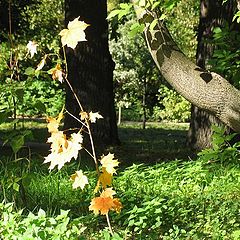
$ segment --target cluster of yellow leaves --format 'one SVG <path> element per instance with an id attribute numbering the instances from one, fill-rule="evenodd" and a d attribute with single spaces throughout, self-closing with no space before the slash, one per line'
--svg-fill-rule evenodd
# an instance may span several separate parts
<path id="1" fill-rule="evenodd" d="M 71 137 L 67 138 L 63 131 L 59 131 L 58 128 L 59 128 L 59 124 L 63 116 L 63 112 L 61 112 L 58 117 L 59 118 L 48 118 L 48 130 L 51 134 L 52 135 L 48 138 L 48 142 L 51 143 L 51 152 L 45 159 L 44 163 L 46 163 L 50 162 L 50 166 L 49 169 L 52 170 L 56 165 L 58 168 L 58 170 L 62 168 L 66 162 L 70 162 L 72 158 L 77 159 L 78 153 L 81 148 L 82 150 L 82 145 L 83 139 L 82 135 L 80 132 L 71 134 Z"/>
<path id="2" fill-rule="evenodd" d="M 86 121 L 90 121 L 91 123 L 95 123 L 97 119 L 99 119 L 104 118 L 97 112 L 93 113 L 92 111 L 89 113 L 83 111 L 81 112 L 80 113 L 80 118 L 83 122 L 83 120 Z"/>
<path id="3" fill-rule="evenodd" d="M 100 174 L 96 188 L 95 187 L 95 192 L 97 192 L 100 187 L 100 185 L 102 186 L 103 190 L 99 197 L 96 197 L 92 199 L 91 204 L 88 210 L 92 210 L 95 214 L 99 213 L 103 215 L 108 214 L 109 210 L 114 210 L 112 211 L 120 212 L 122 205 L 118 198 L 113 198 L 114 193 L 116 192 L 111 189 L 113 188 L 107 188 L 107 186 L 111 186 L 113 174 L 116 173 L 116 169 L 115 169 L 119 164 L 118 160 L 114 160 L 114 154 L 109 153 L 108 155 L 102 157 L 100 161 L 102 165 L 102 171 Z"/>
<path id="4" fill-rule="evenodd" d="M 104 215 L 108 214 L 109 211 L 112 210 L 116 211 L 118 213 L 121 211 L 122 205 L 118 198 L 113 198 L 113 195 L 117 193 L 111 189 L 113 188 L 107 188 L 101 193 L 100 197 L 96 197 L 92 199 L 91 204 L 89 207 L 89 210 L 93 211 L 96 215 L 100 213 L 100 214 Z"/>
<path id="5" fill-rule="evenodd" d="M 90 25 L 82 21 L 79 21 L 80 16 L 71 21 L 69 22 L 67 28 L 68 29 L 63 29 L 59 34 L 61 37 L 61 41 L 63 46 L 67 45 L 69 47 L 73 49 L 77 46 L 78 42 L 82 41 L 86 41 L 86 38 L 84 30 Z"/>

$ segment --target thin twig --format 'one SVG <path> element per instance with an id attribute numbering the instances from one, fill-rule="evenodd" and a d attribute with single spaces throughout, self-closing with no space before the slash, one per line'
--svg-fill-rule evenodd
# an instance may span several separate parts
<path id="1" fill-rule="evenodd" d="M 113 231 L 111 226 L 109 216 L 107 212 L 106 217 L 107 221 L 110 232 L 113 237 Z"/>

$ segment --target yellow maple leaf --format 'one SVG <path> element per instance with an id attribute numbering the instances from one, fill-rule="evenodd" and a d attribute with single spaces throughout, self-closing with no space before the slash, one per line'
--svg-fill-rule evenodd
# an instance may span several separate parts
<path id="1" fill-rule="evenodd" d="M 74 181 L 72 185 L 73 187 L 73 189 L 75 189 L 79 187 L 83 190 L 83 188 L 84 188 L 87 183 L 88 185 L 88 179 L 83 173 L 81 169 L 80 171 L 76 171 L 75 174 L 71 175 L 71 180 Z"/>
<path id="2" fill-rule="evenodd" d="M 54 67 L 56 68 L 54 68 L 49 71 L 52 75 L 52 79 L 55 80 L 56 80 L 56 79 L 62 83 L 63 83 L 63 69 L 62 71 L 61 67 L 59 63 Z"/>
<path id="3" fill-rule="evenodd" d="M 71 134 L 71 138 L 67 139 L 66 135 L 61 131 L 57 131 L 59 132 L 52 133 L 50 138 L 49 136 L 48 141 L 50 144 L 51 142 L 51 152 L 45 159 L 44 163 L 46 163 L 50 162 L 50 166 L 49 168 L 50 170 L 57 166 L 59 170 L 60 169 L 64 166 L 65 163 L 70 162 L 72 158 L 77 159 L 79 150 L 82 149 L 82 144 L 83 138 L 80 132 Z"/>
<path id="4" fill-rule="evenodd" d="M 94 191 L 95 192 L 97 192 L 100 186 L 101 183 L 102 186 L 104 190 L 106 187 L 111 185 L 112 183 L 112 174 L 108 173 L 105 168 L 103 168 L 97 183 L 97 185 Z"/>
<path id="5" fill-rule="evenodd" d="M 95 123 L 97 119 L 99 119 L 104 118 L 97 112 L 93 113 L 92 110 L 89 114 L 89 116 L 90 122 Z"/>
<path id="6" fill-rule="evenodd" d="M 83 111 L 81 111 L 80 114 L 80 118 L 83 122 L 83 120 L 88 120 L 89 118 L 89 114 L 87 112 Z"/>
<path id="7" fill-rule="evenodd" d="M 90 25 L 88 24 L 87 24 L 83 21 L 79 21 L 80 16 L 71 21 L 69 22 L 67 28 L 69 29 L 63 29 L 59 34 L 61 37 L 61 41 L 63 46 L 67 45 L 69 47 L 73 49 L 77 46 L 78 42 L 82 41 L 86 41 L 85 34 L 84 30 Z"/>
<path id="8" fill-rule="evenodd" d="M 109 153 L 108 155 L 102 157 L 100 161 L 102 165 L 103 169 L 104 167 L 108 173 L 114 175 L 112 174 L 116 173 L 116 170 L 113 168 L 115 167 L 119 165 L 119 164 L 118 160 L 114 160 L 114 154 Z"/>
<path id="9" fill-rule="evenodd" d="M 64 117 L 63 110 L 64 112 L 64 107 L 63 107 L 57 118 L 49 117 L 47 117 L 47 119 L 48 125 L 47 123 L 48 132 L 52 133 L 57 132 L 58 132 L 59 124 L 63 118 Z"/>
<path id="10" fill-rule="evenodd" d="M 47 123 L 48 132 L 53 133 L 58 131 L 59 123 L 56 118 L 48 117 L 47 116 L 48 125 Z"/>
<path id="11" fill-rule="evenodd" d="M 105 198 L 109 197 L 113 199 L 113 195 L 117 194 L 116 193 L 112 188 L 107 188 L 101 193 L 100 197 L 105 197 Z"/>

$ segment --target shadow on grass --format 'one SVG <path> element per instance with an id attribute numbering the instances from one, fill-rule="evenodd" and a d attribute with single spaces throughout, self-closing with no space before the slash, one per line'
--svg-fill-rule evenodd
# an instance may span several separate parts
<path id="1" fill-rule="evenodd" d="M 119 137 L 121 142 L 121 146 L 114 147 L 110 150 L 114 152 L 120 161 L 124 165 L 131 165 L 134 163 L 145 163 L 149 164 L 158 162 L 171 160 L 178 159 L 188 159 L 188 157 L 193 155 L 189 148 L 187 148 L 186 143 L 188 124 L 174 124 L 148 123 L 146 129 L 141 129 L 141 123 L 124 123 L 119 129 Z"/>

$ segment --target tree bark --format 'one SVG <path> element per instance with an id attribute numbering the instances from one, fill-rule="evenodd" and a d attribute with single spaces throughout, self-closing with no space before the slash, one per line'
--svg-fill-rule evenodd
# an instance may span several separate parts
<path id="1" fill-rule="evenodd" d="M 223 5 L 221 0 L 200 0 L 200 19 L 198 29 L 198 43 L 196 57 L 196 64 L 203 69 L 207 68 L 206 67 L 207 61 L 211 58 L 214 51 L 215 46 L 209 42 L 213 35 L 213 29 L 216 27 L 222 27 L 226 22 L 231 26 L 235 8 L 234 4 L 234 0 L 230 0 Z M 191 117 L 190 126 L 188 134 L 188 145 L 192 148 L 196 150 L 200 150 L 211 146 L 212 124 L 221 124 L 221 121 L 213 115 L 193 105 L 192 104 L 191 113 Z"/>
<path id="2" fill-rule="evenodd" d="M 175 90 L 196 106 L 209 112 L 220 119 L 224 123 L 236 131 L 240 133 L 240 107 L 239 103 L 240 99 L 240 92 L 225 79 L 219 75 L 213 72 L 209 72 L 197 66 L 182 53 L 173 40 L 164 24 L 158 20 L 153 30 L 150 30 L 150 25 L 154 19 L 159 19 L 157 15 L 154 13 L 136 11 L 140 21 L 144 22 L 146 27 L 144 33 L 149 50 L 157 66 L 166 80 L 172 85 Z"/>
<path id="3" fill-rule="evenodd" d="M 115 65 L 111 57 L 108 46 L 108 27 L 106 19 L 107 13 L 107 5 L 106 0 L 65 0 L 66 17 L 65 15 L 66 24 L 75 18 L 80 16 L 80 20 L 84 21 L 91 25 L 85 30 L 87 41 L 85 42 L 80 42 L 74 50 L 67 48 L 66 49 L 68 72 L 68 78 L 78 96 L 83 107 L 88 113 L 89 111 L 98 112 L 103 116 L 103 120 L 99 119 L 96 123 L 92 124 L 94 138 L 98 141 L 107 144 L 114 144 L 119 143 L 114 103 L 113 86 L 113 71 Z M 68 87 L 66 87 L 66 108 L 70 113 L 79 118 L 80 109 L 72 93 Z M 64 123 L 64 129 L 78 128 L 81 127 L 80 123 L 70 116 L 66 115 Z"/>

